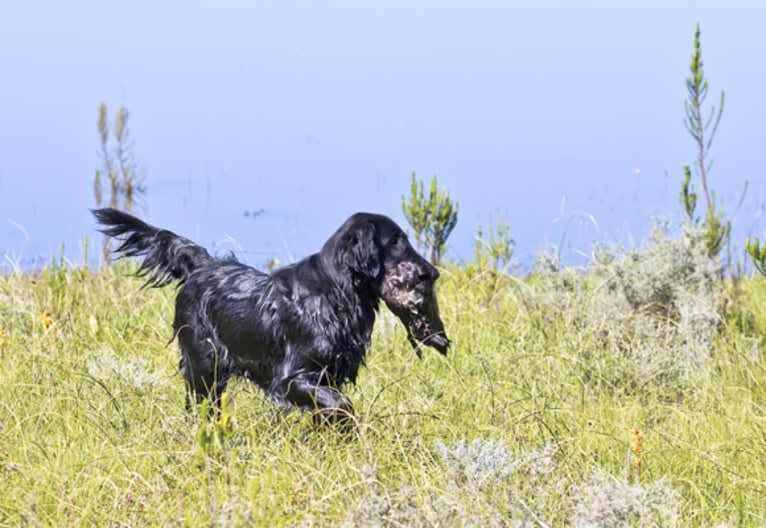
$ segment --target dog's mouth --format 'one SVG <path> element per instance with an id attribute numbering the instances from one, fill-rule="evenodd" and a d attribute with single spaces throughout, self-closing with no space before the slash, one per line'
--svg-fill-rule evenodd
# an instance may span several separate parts
<path id="1" fill-rule="evenodd" d="M 431 347 L 435 349 L 442 354 L 446 355 L 451 342 L 447 337 L 443 330 L 433 330 L 421 319 L 416 318 L 407 326 L 408 332 L 408 340 L 411 344 L 418 355 L 421 353 L 420 348 L 421 343 Z"/>
<path id="2" fill-rule="evenodd" d="M 421 345 L 430 346 L 445 356 L 451 343 L 445 332 L 443 323 L 440 318 L 437 299 L 434 291 L 432 282 L 420 282 L 414 285 L 408 284 L 395 276 L 386 277 L 383 283 L 382 297 L 387 306 L 400 320 L 406 328 L 408 340 L 419 357 L 421 356 Z"/>

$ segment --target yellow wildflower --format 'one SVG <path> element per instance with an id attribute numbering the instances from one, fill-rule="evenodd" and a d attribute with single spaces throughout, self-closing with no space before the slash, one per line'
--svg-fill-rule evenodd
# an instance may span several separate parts
<path id="1" fill-rule="evenodd" d="M 47 309 L 45 310 L 44 310 L 41 316 L 41 322 L 44 328 L 47 329 L 53 324 L 53 317 L 52 319 L 53 314 L 51 310 Z"/>
<path id="2" fill-rule="evenodd" d="M 6 342 L 6 333 L 4 328 L 0 325 L 0 348 L 1 350 L 4 346 Z"/>

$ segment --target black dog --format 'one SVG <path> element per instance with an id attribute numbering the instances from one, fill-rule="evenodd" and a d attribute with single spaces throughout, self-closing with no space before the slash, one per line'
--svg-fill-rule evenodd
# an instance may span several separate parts
<path id="1" fill-rule="evenodd" d="M 441 321 L 433 286 L 440 273 L 414 250 L 401 228 L 386 216 L 364 213 L 353 214 L 326 242 L 320 252 L 268 274 L 238 262 L 233 257 L 222 259 L 212 257 L 205 249 L 169 231 L 156 228 L 128 214 L 108 208 L 93 211 L 106 235 L 120 239 L 118 255 L 145 257 L 138 274 L 148 276 L 147 284 L 158 288 L 176 280 L 180 283 L 173 327 L 181 349 L 180 369 L 197 403 L 208 397 L 216 407 L 231 375 L 242 375 L 260 386 L 271 399 L 278 404 L 318 410 L 318 415 L 333 419 L 351 415 L 351 402 L 339 392 L 345 381 L 354 382 L 370 345 L 373 326 L 381 297 L 406 326 L 409 340 L 419 355 L 421 342 L 445 354 L 450 344 Z M 187 393 L 187 406 L 192 403 Z"/>

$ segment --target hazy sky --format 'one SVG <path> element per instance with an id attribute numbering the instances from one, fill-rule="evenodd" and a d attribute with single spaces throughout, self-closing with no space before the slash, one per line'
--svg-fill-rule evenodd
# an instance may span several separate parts
<path id="1" fill-rule="evenodd" d="M 508 223 L 518 243 L 517 259 L 526 264 L 545 243 L 562 244 L 569 256 L 588 249 L 591 239 L 635 242 L 645 235 L 653 215 L 677 220 L 682 166 L 694 158 L 694 145 L 682 126 L 685 86 L 695 22 L 702 22 L 703 51 L 713 104 L 723 88 L 728 102 L 713 153 L 712 185 L 731 213 L 747 178 L 751 189 L 736 216 L 735 235 L 765 235 L 766 170 L 764 164 L 766 1 L 666 1 L 346 2 L 78 1 L 41 1 L 3 2 L 0 12 L 0 253 L 10 252 L 26 261 L 58 252 L 64 242 L 70 257 L 79 258 L 78 242 L 94 228 L 86 208 L 93 206 L 92 183 L 97 157 L 96 111 L 99 102 L 128 106 L 136 156 L 146 172 L 148 191 L 142 216 L 221 250 L 239 248 L 243 259 L 260 265 L 273 255 L 285 260 L 314 251 L 350 213 L 360 210 L 383 212 L 403 222 L 399 204 L 413 170 L 426 179 L 435 174 L 460 204 L 459 224 L 451 239 L 450 257 L 469 260 L 476 225 L 493 216 Z M 266 209 L 258 218 L 245 217 L 244 211 Z"/>

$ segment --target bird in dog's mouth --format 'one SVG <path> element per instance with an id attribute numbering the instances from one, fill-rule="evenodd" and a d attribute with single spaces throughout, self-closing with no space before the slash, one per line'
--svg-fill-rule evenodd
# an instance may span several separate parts
<path id="1" fill-rule="evenodd" d="M 404 325 L 407 331 L 407 337 L 419 357 L 423 354 L 419 345 L 424 344 L 433 348 L 445 355 L 450 345 L 450 341 L 445 332 L 443 323 L 440 317 L 437 299 L 434 288 L 434 284 L 439 275 L 435 268 L 425 270 L 416 263 L 408 262 L 402 262 L 395 268 L 386 273 L 383 279 L 381 295 L 386 305 L 400 320 Z"/>

